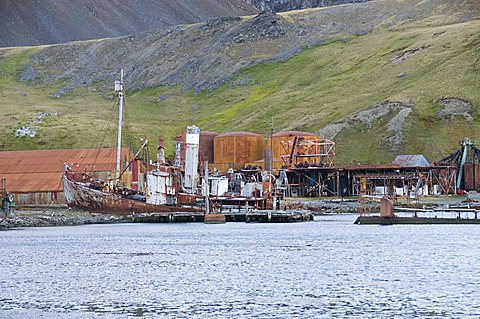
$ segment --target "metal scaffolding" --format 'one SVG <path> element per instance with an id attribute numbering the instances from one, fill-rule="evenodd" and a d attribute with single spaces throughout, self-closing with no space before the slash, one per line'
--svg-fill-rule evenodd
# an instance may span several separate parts
<path id="1" fill-rule="evenodd" d="M 303 137 L 299 136 L 291 140 L 281 141 L 284 153 L 280 156 L 284 164 L 287 168 L 302 167 L 309 167 L 313 166 L 322 167 L 334 167 L 335 151 L 335 143 L 327 139 L 321 139 L 317 137 Z"/>

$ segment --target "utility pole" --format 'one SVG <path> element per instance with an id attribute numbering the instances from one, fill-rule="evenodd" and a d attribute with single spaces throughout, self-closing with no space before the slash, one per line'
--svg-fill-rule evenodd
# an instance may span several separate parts
<path id="1" fill-rule="evenodd" d="M 124 89 L 123 74 L 123 67 L 121 70 L 120 81 L 115 81 L 115 91 L 119 92 L 119 109 L 118 122 L 117 145 L 116 168 L 116 182 L 118 183 L 120 176 L 121 149 L 122 133 L 123 108 Z"/>

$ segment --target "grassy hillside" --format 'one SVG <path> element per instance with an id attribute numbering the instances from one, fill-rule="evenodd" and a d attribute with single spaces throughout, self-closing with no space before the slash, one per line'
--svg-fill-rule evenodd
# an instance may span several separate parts
<path id="1" fill-rule="evenodd" d="M 213 90 L 185 91 L 182 85 L 166 85 L 127 91 L 128 116 L 131 130 L 140 138 L 144 131 L 154 146 L 159 134 L 170 140 L 187 125 L 194 124 L 205 130 L 221 132 L 244 130 L 267 134 L 273 121 L 274 130 L 292 129 L 316 131 L 355 112 L 384 101 L 397 101 L 412 104 L 412 110 L 403 127 L 403 138 L 400 149 L 394 151 L 386 141 L 386 124 L 393 114 L 369 124 L 355 122 L 336 136 L 338 162 L 345 163 L 355 160 L 362 163 L 388 162 L 398 153 L 424 153 L 430 161 L 437 160 L 457 149 L 459 140 L 467 136 L 480 141 L 480 20 L 475 19 L 460 23 L 444 24 L 442 16 L 433 17 L 426 23 L 411 23 L 392 27 L 387 24 L 378 26 L 371 32 L 364 35 L 340 35 L 318 46 L 304 48 L 299 54 L 280 62 L 269 62 L 241 69 L 234 77 Z M 94 147 L 112 145 L 114 140 L 114 128 L 107 119 L 112 118 L 113 101 L 110 92 L 101 90 L 102 82 L 76 89 L 58 99 L 49 96 L 64 85 L 60 82 L 46 84 L 22 82 L 17 79 L 30 56 L 42 48 L 18 48 L 2 51 L 3 57 L 0 61 L 0 104 L 2 112 L 0 119 L 0 150 Z M 451 96 L 471 103 L 470 118 L 455 116 L 443 118 L 434 117 L 443 108 L 437 101 Z M 14 137 L 15 129 L 27 124 L 40 112 L 59 113 L 45 118 L 42 123 L 34 123 L 38 131 L 38 137 Z M 173 154 L 173 144 L 167 144 L 167 153 Z M 108 133 L 104 140 L 104 128 Z"/>

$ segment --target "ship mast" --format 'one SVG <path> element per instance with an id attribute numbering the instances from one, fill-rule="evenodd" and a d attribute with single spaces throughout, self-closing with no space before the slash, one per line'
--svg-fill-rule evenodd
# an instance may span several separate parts
<path id="1" fill-rule="evenodd" d="M 115 81 L 115 91 L 118 92 L 119 96 L 119 105 L 118 128 L 118 133 L 117 145 L 116 168 L 116 180 L 117 184 L 120 178 L 120 169 L 121 151 L 122 129 L 123 106 L 124 92 L 123 71 L 123 67 L 121 70 L 120 81 Z"/>

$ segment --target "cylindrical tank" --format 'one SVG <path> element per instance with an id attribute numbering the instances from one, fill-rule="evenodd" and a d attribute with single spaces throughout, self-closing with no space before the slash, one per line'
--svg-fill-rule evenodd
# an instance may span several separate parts
<path id="1" fill-rule="evenodd" d="M 272 136 L 267 138 L 267 148 L 271 148 L 272 150 L 273 164 L 272 168 L 277 169 L 285 165 L 283 159 L 282 161 L 282 156 L 286 156 L 289 155 L 286 147 L 285 142 L 292 142 L 297 137 L 302 137 L 309 138 L 316 137 L 320 138 L 316 134 L 308 132 L 296 131 L 283 131 L 273 134 Z"/>
<path id="2" fill-rule="evenodd" d="M 200 131 L 199 154 L 199 160 L 202 162 L 207 161 L 210 163 L 214 163 L 214 139 L 218 134 L 218 133 L 206 131 Z M 185 158 L 185 151 L 186 133 L 185 131 L 175 137 L 175 142 L 182 142 L 181 153 L 181 161 L 184 162 Z"/>
<path id="3" fill-rule="evenodd" d="M 246 163 L 250 163 L 264 158 L 264 137 L 258 134 L 247 132 L 231 132 L 218 135 L 214 138 L 214 160 L 215 166 L 222 171 L 226 171 L 230 168 L 237 169 L 241 169 L 245 167 Z"/>
<path id="4" fill-rule="evenodd" d="M 218 134 L 218 133 L 206 131 L 201 131 L 200 134 L 199 155 L 199 159 L 203 162 L 208 161 L 209 163 L 213 163 L 214 161 L 214 139 Z"/>

